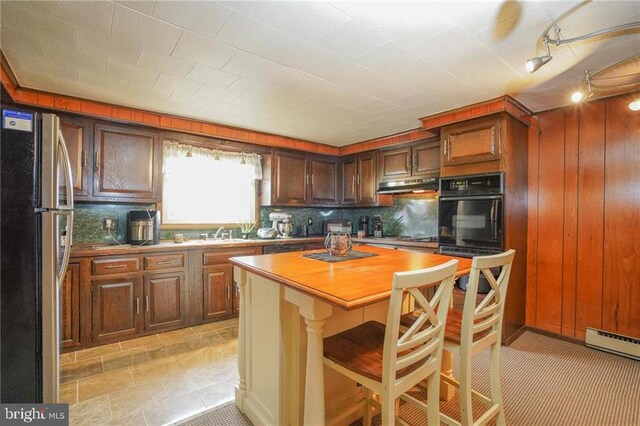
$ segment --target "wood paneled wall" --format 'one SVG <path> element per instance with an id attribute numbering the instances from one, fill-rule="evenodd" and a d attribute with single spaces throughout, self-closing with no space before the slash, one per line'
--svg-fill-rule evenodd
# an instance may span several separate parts
<path id="1" fill-rule="evenodd" d="M 640 338 L 640 112 L 633 112 L 628 107 L 629 101 L 640 94 L 636 94 L 591 102 L 578 106 L 544 112 L 536 115 L 529 132 L 529 140 L 527 325 L 583 340 L 587 326 Z"/>

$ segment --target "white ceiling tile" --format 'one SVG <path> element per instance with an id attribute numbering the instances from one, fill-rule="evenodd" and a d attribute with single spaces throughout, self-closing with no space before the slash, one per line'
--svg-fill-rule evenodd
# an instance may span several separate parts
<path id="1" fill-rule="evenodd" d="M 175 91 L 179 91 L 183 94 L 188 95 L 193 95 L 199 90 L 203 87 L 204 83 L 179 78 L 172 76 L 164 74 L 160 74 L 153 86 L 157 88 L 170 90 Z"/>
<path id="2" fill-rule="evenodd" d="M 195 93 L 195 97 L 196 96 L 208 99 L 222 103 L 231 103 L 235 99 L 239 97 L 242 93 L 240 91 L 232 89 L 225 89 L 209 85 L 204 85 L 199 91 Z"/>
<path id="3" fill-rule="evenodd" d="M 156 81 L 160 74 L 159 72 L 150 70 L 143 68 L 129 65 L 115 60 L 109 59 L 107 63 L 105 73 L 110 76 L 126 80 L 131 82 L 143 84 L 151 87 Z"/>
<path id="4" fill-rule="evenodd" d="M 186 79 L 222 88 L 226 88 L 240 78 L 237 75 L 204 66 L 198 64 L 187 74 Z"/>
<path id="5" fill-rule="evenodd" d="M 77 37 L 77 41 L 78 49 L 89 55 L 104 57 L 108 59 L 112 59 L 133 65 L 138 59 L 140 52 L 140 47 L 131 45 L 125 42 L 121 42 L 112 39 L 107 36 L 83 27 L 76 27 Z"/>
<path id="6" fill-rule="evenodd" d="M 36 13 L 45 16 L 53 17 L 64 21 L 66 25 L 75 24 L 90 29 L 95 32 L 100 32 L 108 36 L 111 25 L 114 5 L 111 1 L 97 1 L 33 1 L 31 2 Z"/>
<path id="7" fill-rule="evenodd" d="M 41 73 L 33 72 L 21 69 L 17 64 L 15 65 L 11 63 L 12 70 L 16 75 L 20 75 L 18 81 L 20 85 L 25 87 L 37 89 L 49 88 L 53 88 L 53 81 L 52 76 Z"/>
<path id="8" fill-rule="evenodd" d="M 86 54 L 70 46 L 57 43 L 51 43 L 45 39 L 43 45 L 48 63 L 61 68 L 65 68 L 71 64 L 76 68 L 95 73 L 104 73 L 107 60 L 103 57 L 95 56 Z"/>
<path id="9" fill-rule="evenodd" d="M 189 91 L 185 91 L 180 89 L 176 89 L 169 98 L 170 101 L 176 102 L 181 104 L 184 106 L 188 106 L 193 109 L 194 108 L 200 108 L 209 103 L 210 99 L 194 96 Z"/>
<path id="10" fill-rule="evenodd" d="M 136 83 L 130 83 L 127 89 L 127 91 L 130 95 L 145 98 L 158 99 L 167 100 L 173 92 L 173 90 L 165 88 L 151 87 L 144 85 Z"/>
<path id="11" fill-rule="evenodd" d="M 188 31 L 184 31 L 175 49 L 171 55 L 178 58 L 205 65 L 212 68 L 220 69 L 233 57 L 237 50 L 234 48 L 224 44 Z"/>
<path id="12" fill-rule="evenodd" d="M 129 84 L 127 80 L 121 79 L 104 74 L 99 74 L 84 70 L 85 69 L 78 69 L 78 78 L 79 82 L 83 83 L 104 89 L 126 90 Z"/>
<path id="13" fill-rule="evenodd" d="M 195 3 L 189 3 L 177 1 L 158 1 L 153 11 L 153 16 L 182 27 L 207 37 L 214 38 L 218 32 L 233 13 L 231 10 L 217 3 L 209 1 L 203 1 Z"/>
<path id="14" fill-rule="evenodd" d="M 120 41 L 151 49 L 164 54 L 171 54 L 177 43 L 182 33 L 182 29 L 176 26 L 116 4 L 114 12 L 113 23 L 111 30 L 111 38 Z"/>
<path id="15" fill-rule="evenodd" d="M 155 5 L 156 1 L 154 0 L 127 1 L 117 0 L 116 2 L 130 8 L 146 14 L 151 15 Z"/>
<path id="16" fill-rule="evenodd" d="M 484 47 L 481 42 L 458 26 L 457 26 L 434 35 L 415 47 L 412 51 L 430 63 L 437 65 L 443 62 L 465 54 L 479 48 Z"/>
<path id="17" fill-rule="evenodd" d="M 69 25 L 64 21 L 45 15 L 36 14 L 30 6 L 30 2 L 22 1 L 6 1 L 2 3 L 2 13 L 0 18 L 2 25 L 3 34 L 9 28 L 19 31 L 24 34 L 29 34 L 34 38 L 38 38 L 53 43 L 55 42 L 74 45 L 75 43 L 75 33 L 73 25 Z"/>
<path id="18" fill-rule="evenodd" d="M 264 23 L 290 34 L 309 41 L 316 41 L 348 19 L 346 15 L 326 2 L 296 1 L 233 1 L 231 2 L 223 2 L 222 4 Z"/>
<path id="19" fill-rule="evenodd" d="M 551 22 L 541 7 L 534 7 L 522 13 L 520 17 L 506 20 L 499 23 L 489 29 L 475 33 L 475 37 L 494 51 L 498 53 L 517 45 L 527 42 L 535 43 L 543 32 Z"/>
<path id="20" fill-rule="evenodd" d="M 453 27 L 456 22 L 439 8 L 439 2 L 340 2 L 333 4 L 346 13 L 383 34 L 393 41 L 405 47 L 411 47 L 420 43 L 430 36 L 437 33 Z"/>
<path id="21" fill-rule="evenodd" d="M 52 91 L 56 93 L 80 98 L 91 99 L 101 98 L 103 94 L 102 89 L 93 85 L 83 83 L 73 80 L 65 79 L 61 77 L 53 77 L 54 86 Z"/>
<path id="22" fill-rule="evenodd" d="M 0 39 L 3 52 L 10 52 L 15 59 L 21 62 L 22 67 L 27 70 L 46 62 L 46 58 L 43 45 L 40 38 L 31 32 L 26 32 L 19 28 L 3 26 L 0 30 Z"/>
<path id="23" fill-rule="evenodd" d="M 495 27 L 502 22 L 522 17 L 530 9 L 538 5 L 538 1 L 512 1 L 490 0 L 472 1 L 461 1 L 439 2 L 438 6 L 461 26 L 472 33 L 480 32 Z"/>
<path id="24" fill-rule="evenodd" d="M 340 56 L 347 58 L 353 58 L 382 45 L 386 43 L 387 39 L 379 33 L 352 19 L 351 18 L 317 41 L 316 44 Z"/>
<path id="25" fill-rule="evenodd" d="M 144 68 L 181 78 L 185 78 L 194 67 L 194 63 L 175 58 L 171 56 L 163 55 L 147 49 L 143 49 L 140 55 L 137 65 Z"/>

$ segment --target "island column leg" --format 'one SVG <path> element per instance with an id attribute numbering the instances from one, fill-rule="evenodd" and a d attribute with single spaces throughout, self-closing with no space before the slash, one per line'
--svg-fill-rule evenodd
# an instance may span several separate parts
<path id="1" fill-rule="evenodd" d="M 325 424 L 324 375 L 323 346 L 323 329 L 327 318 L 331 316 L 332 310 L 331 306 L 311 297 L 288 288 L 285 291 L 285 299 L 299 307 L 300 315 L 305 319 L 307 335 L 307 348 L 305 382 L 305 390 L 303 420 L 304 426 L 321 426 Z"/>
<path id="2" fill-rule="evenodd" d="M 238 344 L 238 382 L 235 388 L 235 402 L 240 411 L 244 412 L 244 401 L 247 395 L 246 386 L 246 337 L 247 317 L 248 311 L 247 307 L 248 299 L 246 296 L 246 287 L 247 275 L 246 271 L 234 266 L 234 280 L 237 286 L 239 305 Z"/>

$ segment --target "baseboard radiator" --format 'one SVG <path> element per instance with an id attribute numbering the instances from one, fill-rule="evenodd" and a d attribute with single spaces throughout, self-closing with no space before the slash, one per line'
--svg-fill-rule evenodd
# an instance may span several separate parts
<path id="1" fill-rule="evenodd" d="M 592 328 L 587 328 L 586 335 L 586 345 L 598 349 L 634 359 L 640 361 L 640 339 L 609 332 Z"/>

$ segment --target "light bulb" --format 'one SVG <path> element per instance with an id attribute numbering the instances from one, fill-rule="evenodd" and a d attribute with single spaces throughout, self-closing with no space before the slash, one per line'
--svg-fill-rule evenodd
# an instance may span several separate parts
<path id="1" fill-rule="evenodd" d="M 527 61 L 525 65 L 526 70 L 530 73 L 532 73 L 536 71 L 545 64 L 549 62 L 552 58 L 552 56 L 548 55 L 544 55 L 546 56 L 539 57 L 535 57 L 528 60 Z"/>
<path id="2" fill-rule="evenodd" d="M 582 101 L 584 97 L 583 93 L 580 91 L 576 91 L 571 95 L 571 99 L 573 103 L 578 103 Z"/>
<path id="3" fill-rule="evenodd" d="M 640 111 L 640 98 L 637 99 L 629 103 L 629 109 L 633 111 Z"/>

